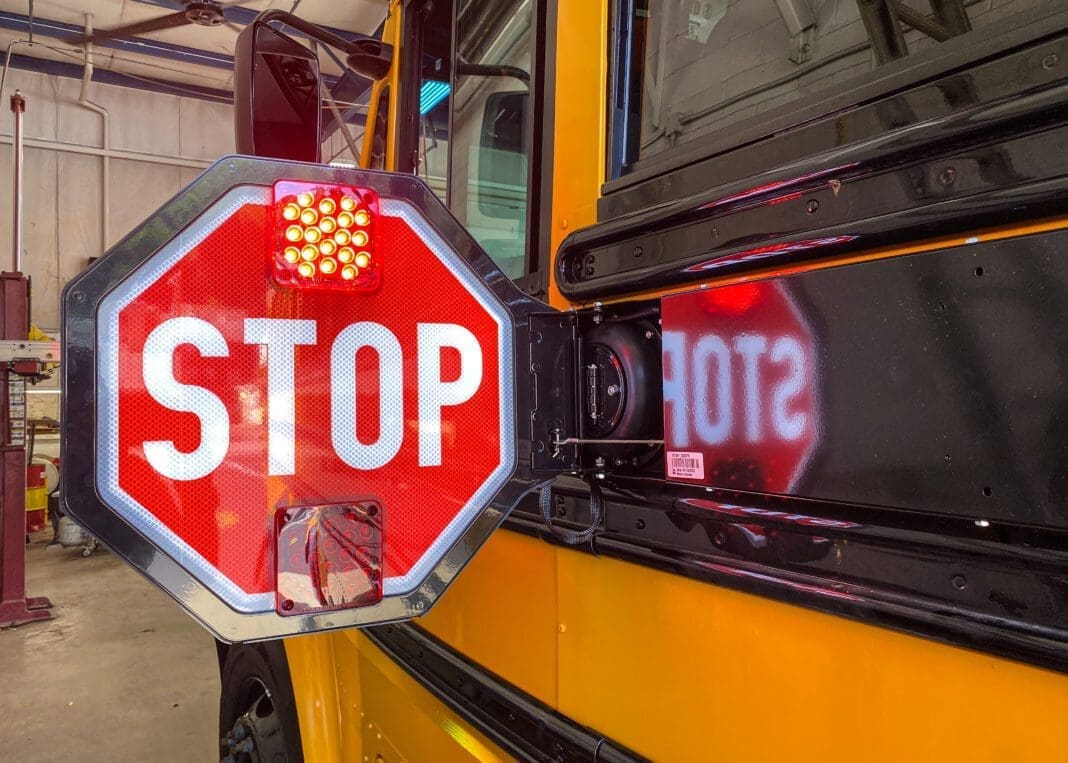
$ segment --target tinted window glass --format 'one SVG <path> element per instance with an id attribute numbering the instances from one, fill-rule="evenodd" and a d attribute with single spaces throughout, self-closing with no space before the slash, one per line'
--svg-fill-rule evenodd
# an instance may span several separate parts
<path id="1" fill-rule="evenodd" d="M 879 0 L 620 0 L 618 24 L 621 33 L 616 42 L 617 70 L 613 168 L 617 174 L 637 162 L 712 133 L 729 134 L 733 126 L 787 104 L 810 102 L 832 86 L 875 78 L 878 68 L 963 35 L 973 36 L 1039 6 L 1049 6 L 1058 0 L 907 0 L 898 3 Z"/>

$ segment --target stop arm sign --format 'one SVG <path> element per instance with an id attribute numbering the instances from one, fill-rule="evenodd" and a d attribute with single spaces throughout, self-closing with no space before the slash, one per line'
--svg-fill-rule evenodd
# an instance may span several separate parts
<path id="1" fill-rule="evenodd" d="M 517 421 L 517 348 L 525 342 L 524 316 L 545 307 L 518 292 L 424 185 L 409 177 L 242 158 L 223 159 L 66 288 L 65 296 L 65 499 L 69 512 L 93 533 L 160 584 L 223 640 L 246 640 L 410 617 L 426 610 L 533 481 L 517 454 L 525 448 Z"/>

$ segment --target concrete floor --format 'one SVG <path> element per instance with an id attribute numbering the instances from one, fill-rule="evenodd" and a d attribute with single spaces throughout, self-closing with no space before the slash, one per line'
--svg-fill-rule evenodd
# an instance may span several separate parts
<path id="1" fill-rule="evenodd" d="M 217 732 L 218 671 L 213 639 L 162 592 L 113 555 L 101 549 L 87 559 L 77 550 L 45 550 L 50 535 L 37 535 L 27 550 L 27 594 L 50 597 L 55 619 L 0 631 L 0 759 L 16 762 L 67 760 L 102 761 L 218 761 Z"/>

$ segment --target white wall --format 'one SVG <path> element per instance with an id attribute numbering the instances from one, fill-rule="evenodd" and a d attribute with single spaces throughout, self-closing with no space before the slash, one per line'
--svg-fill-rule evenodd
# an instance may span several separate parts
<path id="1" fill-rule="evenodd" d="M 95 83 L 90 86 L 89 98 L 110 111 L 110 144 L 112 149 L 147 153 L 150 157 L 110 159 L 110 218 L 106 243 L 102 226 L 102 157 L 48 148 L 25 148 L 24 164 L 23 269 L 32 279 L 32 322 L 49 331 L 59 327 L 59 295 L 64 285 L 88 264 L 88 257 L 99 256 L 198 175 L 202 166 L 233 150 L 232 107 L 226 104 Z M 0 270 L 12 269 L 12 152 L 9 140 L 14 127 L 7 97 L 18 87 L 28 101 L 23 125 L 26 138 L 90 147 L 102 146 L 101 117 L 79 105 L 80 80 L 13 69 L 9 73 L 0 105 L 0 142 L 0 168 Z M 152 158 L 190 166 L 175 166 L 147 161 Z"/>

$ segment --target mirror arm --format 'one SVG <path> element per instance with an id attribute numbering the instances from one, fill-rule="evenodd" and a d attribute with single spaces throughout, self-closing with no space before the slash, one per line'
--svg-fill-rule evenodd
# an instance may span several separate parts
<path id="1" fill-rule="evenodd" d="M 530 74 L 518 67 L 506 65 L 473 64 L 460 61 L 457 65 L 457 73 L 462 75 L 492 77 L 512 77 L 521 81 L 529 87 L 530 81 Z"/>
<path id="2" fill-rule="evenodd" d="M 353 43 L 291 13 L 278 9 L 274 9 L 261 12 L 254 20 L 265 24 L 275 21 L 279 21 L 301 32 L 310 37 L 347 53 L 355 53 L 359 50 Z"/>
<path id="3" fill-rule="evenodd" d="M 381 79 L 389 72 L 393 53 L 393 46 L 389 44 L 369 37 L 353 41 L 348 40 L 328 31 L 289 12 L 278 9 L 272 9 L 260 13 L 255 20 L 260 23 L 267 24 L 274 21 L 280 22 L 326 45 L 342 51 L 348 56 L 347 64 L 357 73 L 372 79 Z"/>

